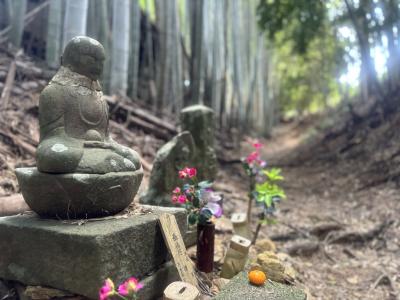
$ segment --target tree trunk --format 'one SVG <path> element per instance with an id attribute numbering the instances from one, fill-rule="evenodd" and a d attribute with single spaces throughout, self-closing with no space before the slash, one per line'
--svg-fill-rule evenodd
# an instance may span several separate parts
<path id="1" fill-rule="evenodd" d="M 376 92 L 380 92 L 380 89 L 375 68 L 373 59 L 372 59 L 371 55 L 369 39 L 369 32 L 367 15 L 366 9 L 366 5 L 368 4 L 366 0 L 362 0 L 360 4 L 361 13 L 357 15 L 355 13 L 352 6 L 350 5 L 349 0 L 344 0 L 352 23 L 356 32 L 361 57 L 361 61 L 360 82 L 361 90 L 364 101 L 366 101 L 370 95 Z M 360 16 L 360 20 L 358 19 L 358 15 Z"/>
<path id="2" fill-rule="evenodd" d="M 399 14 L 398 6 L 397 5 L 397 1 L 393 0 L 389 0 L 384 4 L 385 18 L 385 32 L 388 42 L 388 48 L 389 56 L 387 60 L 387 69 L 390 88 L 393 89 L 397 86 L 399 79 L 400 74 L 399 65 L 399 54 L 396 48 L 395 36 L 393 28 L 394 28 L 396 20 L 398 20 Z"/>
<path id="3" fill-rule="evenodd" d="M 225 50 L 224 48 L 225 46 L 223 30 L 224 23 L 223 9 L 224 11 L 224 1 L 214 2 L 213 12 L 214 10 L 214 17 L 212 27 L 213 31 L 212 50 L 212 63 L 211 80 L 212 84 L 211 101 L 211 106 L 214 110 L 215 114 L 218 118 L 220 117 L 221 103 L 221 82 L 223 75 L 223 65 L 224 61 L 223 56 Z"/>
<path id="4" fill-rule="evenodd" d="M 263 35 L 260 34 L 257 40 L 257 52 L 254 58 L 253 64 L 251 68 L 253 72 L 252 77 L 250 83 L 250 88 L 247 105 L 246 108 L 246 123 L 242 125 L 248 127 L 244 129 L 251 129 L 251 125 L 254 125 L 253 122 L 254 119 L 252 115 L 253 109 L 254 104 L 255 106 L 256 99 L 255 101 L 258 75 L 258 68 L 260 63 L 261 51 L 263 44 L 264 39 Z"/>
<path id="5" fill-rule="evenodd" d="M 141 33 L 140 31 L 141 17 L 141 13 L 139 5 L 138 0 L 133 0 L 131 3 L 131 10 L 132 14 L 131 19 L 130 44 L 131 45 L 130 50 L 130 64 L 129 62 L 130 70 L 130 80 L 129 78 L 130 86 L 130 96 L 134 99 L 138 97 L 138 82 L 139 78 L 140 44 L 140 37 Z"/>
<path id="6" fill-rule="evenodd" d="M 153 35 L 150 17 L 150 0 L 146 0 L 145 4 L 146 6 L 146 11 L 147 15 L 146 20 L 146 31 L 145 35 L 146 39 L 146 44 L 145 51 L 147 66 L 147 71 L 149 82 L 149 97 L 148 102 L 155 106 L 156 97 L 156 93 L 151 91 L 157 90 L 153 88 L 155 84 L 155 70 L 153 40 Z"/>
<path id="7" fill-rule="evenodd" d="M 172 11 L 173 14 L 172 19 L 172 24 L 173 38 L 174 52 L 173 50 L 174 58 L 173 70 L 174 74 L 175 82 L 175 91 L 174 100 L 175 106 L 173 111 L 178 112 L 183 108 L 183 73 L 182 56 L 181 33 L 181 25 L 180 27 L 178 0 L 173 0 Z"/>
<path id="8" fill-rule="evenodd" d="M 113 13 L 112 34 L 113 32 L 112 45 L 111 72 L 110 89 L 110 93 L 114 94 L 119 93 L 126 96 L 128 81 L 128 73 L 129 51 L 129 45 L 130 7 L 130 0 L 113 0 Z"/>
<path id="9" fill-rule="evenodd" d="M 160 47 L 159 54 L 160 52 L 159 66 L 159 70 L 157 76 L 157 92 L 158 96 L 157 113 L 161 114 L 162 110 L 170 104 L 169 99 L 170 92 L 171 86 L 171 72 L 170 74 L 171 66 L 171 48 L 170 50 L 171 42 L 171 12 L 171 1 L 156 0 L 156 10 L 157 24 L 160 31 L 159 42 L 160 40 Z"/>
<path id="10" fill-rule="evenodd" d="M 244 105 L 243 107 L 242 72 L 243 71 L 242 64 L 243 60 L 242 59 L 243 52 L 242 52 L 240 31 L 241 27 L 241 23 L 239 5 L 239 0 L 233 0 L 231 9 L 232 15 L 232 38 L 233 60 L 233 81 L 234 87 L 233 87 L 237 101 L 237 105 L 235 106 L 235 110 L 234 114 L 236 119 L 238 123 L 237 126 L 244 120 L 245 112 Z"/>
<path id="11" fill-rule="evenodd" d="M 11 23 L 10 40 L 13 45 L 18 48 L 21 46 L 24 28 L 24 19 L 26 12 L 27 5 L 27 1 L 25 0 L 13 0 L 12 3 L 12 14 L 13 12 Z"/>
<path id="12" fill-rule="evenodd" d="M 49 13 L 47 34 L 46 49 L 46 60 L 49 66 L 53 68 L 57 68 L 59 66 L 60 62 L 62 36 L 62 23 L 63 1 L 51 1 L 49 8 Z"/>
<path id="13" fill-rule="evenodd" d="M 64 49 L 66 45 L 74 36 L 82 36 L 86 35 L 87 14 L 88 8 L 88 0 L 82 0 L 78 1 L 74 0 L 66 0 L 64 26 L 63 47 Z"/>
<path id="14" fill-rule="evenodd" d="M 88 0 L 88 7 L 87 18 L 86 35 L 92 38 L 97 39 L 98 39 L 98 30 L 99 21 L 98 17 L 96 13 L 96 4 L 97 0 Z"/>
<path id="15" fill-rule="evenodd" d="M 13 11 L 13 5 L 12 0 L 5 0 L 4 2 L 5 12 L 5 16 L 6 18 L 5 23 L 9 25 L 12 25 Z"/>
<path id="16" fill-rule="evenodd" d="M 111 59 L 110 50 L 111 46 L 110 31 L 110 26 L 108 10 L 107 4 L 107 0 L 96 0 L 96 12 L 98 23 L 97 36 L 98 40 L 103 46 L 105 50 L 106 56 L 104 64 L 104 68 L 102 78 L 103 91 L 107 94 L 109 93 L 111 73 Z"/>
<path id="17" fill-rule="evenodd" d="M 191 27 L 190 34 L 191 53 L 190 62 L 190 90 L 189 97 L 185 100 L 185 105 L 200 103 L 202 102 L 201 95 L 203 67 L 203 39 L 202 41 L 203 33 L 203 12 L 204 0 L 196 0 L 190 2 L 190 12 L 191 20 L 190 29 Z"/>

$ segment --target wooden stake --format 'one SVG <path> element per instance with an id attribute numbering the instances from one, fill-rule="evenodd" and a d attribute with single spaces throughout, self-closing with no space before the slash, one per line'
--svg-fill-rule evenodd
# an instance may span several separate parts
<path id="1" fill-rule="evenodd" d="M 186 252 L 186 250 L 182 236 L 181 236 L 179 228 L 175 218 L 172 214 L 165 213 L 161 214 L 159 219 L 161 226 L 162 232 L 164 239 L 178 271 L 180 277 L 183 281 L 188 283 L 198 288 L 198 285 L 193 264 Z"/>
<path id="2" fill-rule="evenodd" d="M 178 282 L 174 282 L 167 286 L 167 287 L 164 291 L 164 300 L 199 300 L 200 298 L 200 294 L 196 287 L 188 283 L 184 282 L 176 281 Z"/>
<path id="3" fill-rule="evenodd" d="M 252 235 L 249 226 L 246 213 L 233 213 L 230 220 L 231 220 L 233 227 L 234 233 L 247 239 L 252 239 Z"/>

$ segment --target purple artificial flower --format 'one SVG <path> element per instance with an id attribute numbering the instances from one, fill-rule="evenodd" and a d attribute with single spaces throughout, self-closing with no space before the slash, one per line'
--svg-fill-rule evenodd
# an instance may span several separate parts
<path id="1" fill-rule="evenodd" d="M 203 209 L 209 210 L 212 214 L 214 216 L 217 218 L 221 217 L 223 212 L 222 209 L 221 205 L 217 203 L 213 202 L 208 202 Z"/>

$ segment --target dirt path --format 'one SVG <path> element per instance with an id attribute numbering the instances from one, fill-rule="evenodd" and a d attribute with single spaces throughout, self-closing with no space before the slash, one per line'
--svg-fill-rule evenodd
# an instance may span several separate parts
<path id="1" fill-rule="evenodd" d="M 275 237 L 288 240 L 276 242 L 280 251 L 289 252 L 292 257 L 292 262 L 298 272 L 298 279 L 308 287 L 312 296 L 316 299 L 380 299 L 399 299 L 400 283 L 400 197 L 397 186 L 391 184 L 381 185 L 373 189 L 357 191 L 357 178 L 348 173 L 343 174 L 342 170 L 350 167 L 342 168 L 346 161 L 335 164 L 326 163 L 310 164 L 306 162 L 296 162 L 296 167 L 281 165 L 285 179 L 284 186 L 288 197 L 280 206 L 280 210 L 277 216 L 279 221 L 278 225 L 262 228 L 261 236 Z M 309 134 L 310 128 L 288 124 L 277 129 L 271 140 L 265 141 L 265 156 L 272 165 L 283 157 L 293 154 L 297 147 Z M 235 189 L 231 197 L 232 202 L 227 209 L 236 211 L 246 206 L 246 181 L 240 165 L 224 167 L 229 178 L 223 177 L 227 184 L 231 181 L 235 182 Z M 354 232 L 354 235 L 342 235 L 348 232 Z M 336 227 L 341 230 L 331 230 Z"/>

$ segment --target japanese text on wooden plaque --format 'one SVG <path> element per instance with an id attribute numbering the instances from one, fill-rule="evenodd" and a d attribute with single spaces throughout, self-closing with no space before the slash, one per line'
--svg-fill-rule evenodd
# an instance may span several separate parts
<path id="1" fill-rule="evenodd" d="M 174 216 L 168 213 L 160 214 L 160 222 L 163 236 L 167 246 L 171 254 L 180 277 L 181 277 L 182 281 L 189 283 L 197 287 L 198 286 L 194 268 L 193 264 L 186 252 L 186 248 L 179 229 L 178 225 Z"/>

